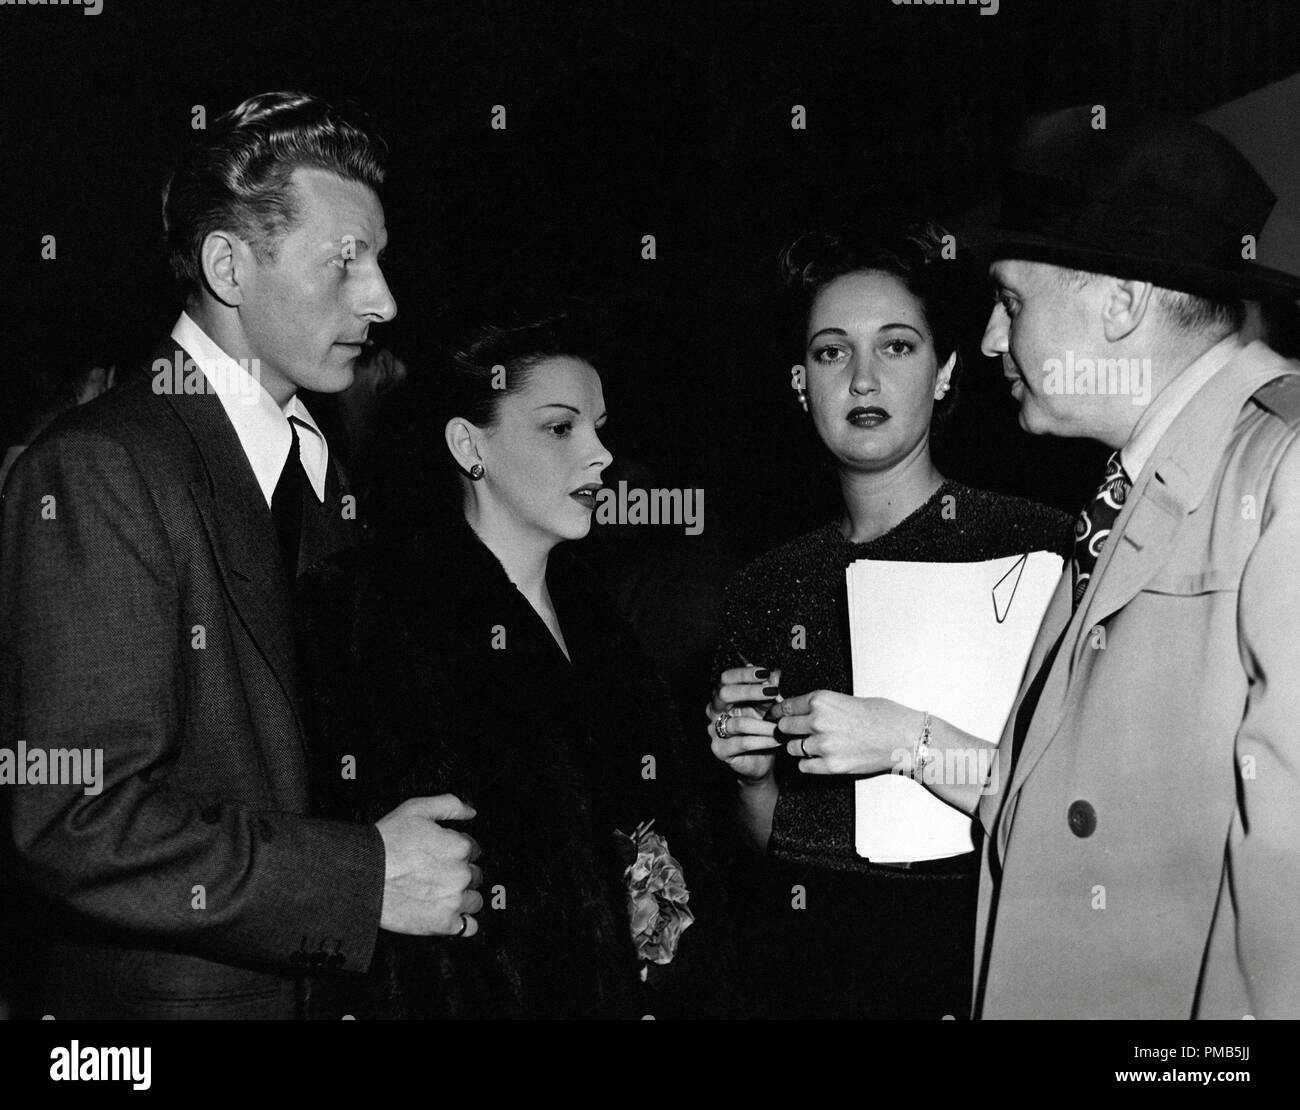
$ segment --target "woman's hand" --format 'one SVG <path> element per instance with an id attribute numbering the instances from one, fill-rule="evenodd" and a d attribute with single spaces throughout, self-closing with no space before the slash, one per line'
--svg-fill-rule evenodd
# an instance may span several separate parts
<path id="1" fill-rule="evenodd" d="M 787 699 L 775 706 L 772 713 L 778 724 L 777 738 L 797 737 L 786 744 L 788 752 L 800 758 L 799 771 L 816 774 L 861 775 L 910 770 L 912 751 L 921 733 L 924 714 L 885 698 L 861 698 L 826 690 L 820 690 Z"/>
<path id="2" fill-rule="evenodd" d="M 766 668 L 742 667 L 723 671 L 706 711 L 709 721 L 709 735 L 713 754 L 727 765 L 742 783 L 755 784 L 770 779 L 773 773 L 776 752 L 780 750 L 781 740 L 775 736 L 775 723 L 764 718 L 764 712 L 773 702 L 778 693 L 780 671 L 769 672 Z M 724 714 L 728 715 L 720 737 L 716 721 Z"/>

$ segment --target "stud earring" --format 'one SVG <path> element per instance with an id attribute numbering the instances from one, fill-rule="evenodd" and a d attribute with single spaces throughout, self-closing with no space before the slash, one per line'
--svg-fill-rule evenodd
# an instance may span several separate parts
<path id="1" fill-rule="evenodd" d="M 470 478 L 474 481 L 480 481 L 485 475 L 485 467 L 480 463 L 476 463 L 471 468 L 469 472 Z"/>

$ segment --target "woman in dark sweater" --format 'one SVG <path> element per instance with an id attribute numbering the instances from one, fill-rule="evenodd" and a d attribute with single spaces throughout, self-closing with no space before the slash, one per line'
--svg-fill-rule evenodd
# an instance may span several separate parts
<path id="1" fill-rule="evenodd" d="M 383 935 L 364 992 L 342 1003 L 360 1016 L 403 1018 L 637 1018 L 691 1011 L 676 984 L 700 958 L 717 917 L 699 888 L 709 886 L 689 799 L 692 779 L 674 708 L 632 633 L 565 542 L 588 534 L 603 470 L 612 461 L 599 436 L 606 417 L 600 379 L 565 321 L 553 319 L 519 326 L 475 326 L 431 384 L 433 419 L 425 419 L 400 493 L 391 487 L 371 515 L 376 522 L 361 552 L 355 632 L 362 692 L 353 723 L 362 734 L 353 799 L 341 806 L 368 820 L 398 798 L 453 793 L 478 811 L 466 828 L 481 845 L 483 907 L 476 934 L 458 939 Z M 628 837 L 651 820 L 684 870 L 690 900 L 670 883 L 657 901 L 643 892 L 630 915 L 627 870 L 637 853 Z M 669 969 L 659 965 L 680 940 L 682 950 Z M 711 924 L 683 934 L 693 913 Z"/>
<path id="2" fill-rule="evenodd" d="M 969 292 L 957 263 L 943 256 L 944 231 L 919 220 L 871 241 L 844 236 L 806 235 L 782 255 L 786 283 L 800 298 L 806 321 L 806 381 L 796 396 L 838 469 L 844 504 L 842 517 L 755 560 L 730 585 L 714 695 L 709 708 L 711 749 L 736 775 L 740 824 L 756 847 L 766 850 L 765 879 L 749 948 L 757 955 L 749 975 L 759 1011 L 774 1016 L 938 1019 L 969 1014 L 978 850 L 950 858 L 884 865 L 861 859 L 854 849 L 854 780 L 869 770 L 855 746 L 857 736 L 881 727 L 896 729 L 900 748 L 913 749 L 912 709 L 853 697 L 844 568 L 859 559 L 949 562 L 983 561 L 1043 549 L 1067 555 L 1072 536 L 1069 516 L 1038 504 L 962 486 L 943 477 L 932 462 L 929 441 L 932 422 L 945 417 L 955 395 L 960 315 Z M 843 721 L 834 747 L 818 738 L 810 749 L 776 732 L 799 733 L 799 717 L 779 721 L 783 707 L 774 699 L 824 690 L 820 705 Z"/>

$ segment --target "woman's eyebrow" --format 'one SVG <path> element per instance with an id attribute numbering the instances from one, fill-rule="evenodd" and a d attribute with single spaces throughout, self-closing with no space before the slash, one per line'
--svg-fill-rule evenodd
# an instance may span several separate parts
<path id="1" fill-rule="evenodd" d="M 924 338 L 923 333 L 913 325 L 901 322 L 883 324 L 878 330 L 883 332 L 884 331 L 897 328 L 903 328 L 912 331 L 920 337 Z"/>

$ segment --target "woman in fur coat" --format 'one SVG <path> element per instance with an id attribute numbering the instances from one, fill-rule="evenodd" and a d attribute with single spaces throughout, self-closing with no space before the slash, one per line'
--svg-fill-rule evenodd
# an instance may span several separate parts
<path id="1" fill-rule="evenodd" d="M 633 1018 L 719 1012 L 716 983 L 705 988 L 690 967 L 716 963 L 708 937 L 720 932 L 701 808 L 692 802 L 704 765 L 686 752 L 671 702 L 636 639 L 567 542 L 587 536 L 610 454 L 600 439 L 606 415 L 600 378 L 560 319 L 520 327 L 480 327 L 451 356 L 432 385 L 437 416 L 417 437 L 427 458 L 407 459 L 402 494 L 389 493 L 359 554 L 352 639 L 359 694 L 329 698 L 330 730 L 340 750 L 322 750 L 319 766 L 336 774 L 343 749 L 356 752 L 356 779 L 332 782 L 333 810 L 372 820 L 406 798 L 450 793 L 473 805 L 478 815 L 462 826 L 481 846 L 483 908 L 468 936 L 443 938 L 383 935 L 364 988 L 343 1003 L 356 1016 L 407 1018 Z"/>

